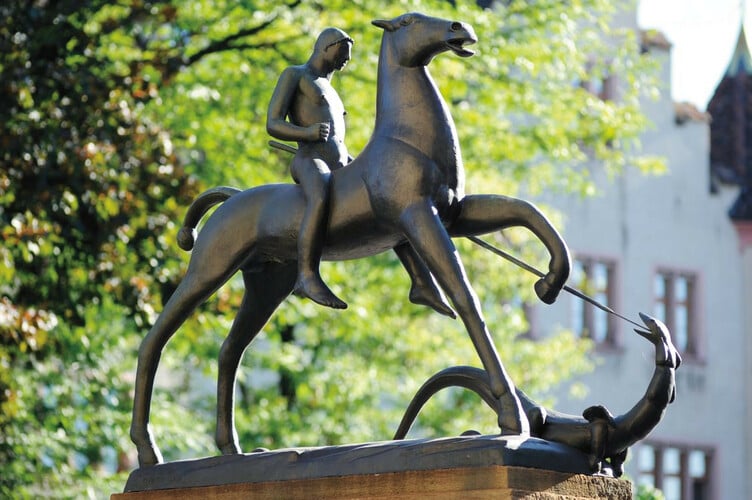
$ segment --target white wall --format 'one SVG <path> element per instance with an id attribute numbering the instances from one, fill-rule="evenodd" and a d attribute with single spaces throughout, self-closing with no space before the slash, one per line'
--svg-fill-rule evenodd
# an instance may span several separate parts
<path id="1" fill-rule="evenodd" d="M 617 298 L 613 309 L 639 322 L 638 312 L 653 313 L 653 276 L 658 267 L 695 272 L 699 278 L 697 324 L 702 341 L 703 362 L 687 360 L 677 372 L 677 400 L 669 409 L 664 420 L 647 439 L 660 442 L 713 447 L 716 453 L 714 459 L 715 498 L 748 498 L 746 484 L 749 473 L 746 454 L 748 427 L 745 378 L 746 368 L 744 265 L 737 235 L 727 213 L 737 193 L 736 189 L 725 189 L 716 195 L 709 192 L 709 129 L 707 123 L 691 122 L 679 126 L 674 123 L 674 110 L 667 85 L 660 101 L 645 103 L 644 110 L 654 123 L 654 128 L 643 136 L 644 153 L 665 155 L 670 172 L 661 176 L 645 176 L 631 168 L 610 182 L 602 173 L 595 175 L 602 192 L 596 199 L 561 196 L 541 199 L 565 214 L 564 236 L 574 254 L 608 258 L 617 263 Z M 585 400 L 572 401 L 561 395 L 559 410 L 578 414 L 592 404 L 605 404 L 615 415 L 628 410 L 643 394 L 653 370 L 653 346 L 634 333 L 630 324 L 618 321 L 621 350 L 594 353 L 603 362 L 595 373 L 582 379 L 590 390 Z M 540 333 L 571 325 L 570 301 L 579 299 L 563 294 L 555 305 L 535 307 L 534 322 Z M 634 460 L 627 465 L 627 473 L 636 476 Z M 663 76 L 668 81 L 668 59 L 664 56 Z"/>

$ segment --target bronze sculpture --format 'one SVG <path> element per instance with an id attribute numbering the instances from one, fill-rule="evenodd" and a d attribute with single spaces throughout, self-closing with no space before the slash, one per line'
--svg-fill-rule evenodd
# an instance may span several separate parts
<path id="1" fill-rule="evenodd" d="M 346 129 L 344 104 L 330 82 L 334 71 L 342 70 L 351 58 L 351 48 L 354 42 L 343 30 L 327 27 L 318 37 L 309 60 L 303 65 L 289 67 L 280 76 L 269 104 L 266 129 L 274 138 L 297 141 L 298 148 L 284 148 L 295 155 L 290 169 L 294 180 L 301 186 L 306 200 L 306 207 L 298 237 L 298 275 L 293 293 L 309 298 L 322 305 L 340 309 L 347 308 L 346 303 L 334 295 L 321 278 L 318 269 L 325 233 L 324 220 L 328 212 L 331 171 L 342 168 L 352 161 L 345 143 Z M 455 317 L 454 312 L 446 302 L 427 268 L 407 243 L 396 246 L 395 251 L 412 279 L 410 299 L 414 303 L 429 306 L 444 315 Z M 195 225 L 199 220 L 188 223 Z"/>
<path id="2" fill-rule="evenodd" d="M 655 369 L 645 395 L 627 412 L 614 418 L 604 406 L 596 405 L 584 410 L 582 417 L 560 413 L 543 407 L 533 401 L 521 390 L 516 391 L 530 422 L 532 436 L 568 445 L 587 454 L 590 467 L 593 472 L 610 471 L 616 478 L 621 476 L 629 447 L 646 436 L 660 422 L 668 405 L 674 401 L 676 392 L 675 371 L 681 364 L 681 357 L 672 342 L 669 330 L 662 322 L 641 313 L 641 317 L 648 329 L 634 329 L 638 333 L 655 345 Z M 419 389 L 408 407 L 396 433 L 394 439 L 404 439 L 420 410 L 433 394 L 444 388 L 452 386 L 464 387 L 474 391 L 495 410 L 494 401 L 485 371 L 471 367 L 453 367 L 441 371 L 432 377 Z"/>
<path id="3" fill-rule="evenodd" d="M 345 109 L 336 91 L 332 88 L 330 81 L 334 71 L 343 69 L 351 57 L 352 39 L 344 31 L 334 28 L 328 28 L 319 35 L 312 54 L 304 65 L 288 67 L 279 78 L 269 105 L 267 120 L 267 131 L 276 138 L 297 141 L 299 146 L 291 167 L 292 177 L 302 188 L 306 202 L 306 207 L 298 237 L 298 275 L 294 289 L 295 293 L 309 298 L 322 305 L 340 309 L 346 308 L 346 304 L 333 293 L 321 278 L 318 269 L 324 237 L 323 224 L 328 208 L 331 171 L 344 167 L 350 160 L 344 141 L 345 135 Z"/>
<path id="4" fill-rule="evenodd" d="M 534 286 L 540 300 L 552 304 L 569 276 L 570 256 L 565 242 L 543 214 L 529 202 L 501 195 L 464 195 L 464 171 L 456 129 L 447 107 L 426 67 L 436 55 L 448 51 L 465 58 L 474 55 L 466 46 L 478 41 L 471 27 L 461 22 L 443 20 L 414 13 L 372 23 L 384 30 L 378 68 L 377 114 L 374 133 L 362 153 L 346 167 L 332 172 L 330 198 L 322 258 L 333 260 L 360 258 L 408 244 L 437 280 L 463 322 L 489 378 L 489 386 L 502 434 L 528 435 L 530 426 L 513 384 L 504 369 L 483 318 L 479 304 L 451 238 L 492 232 L 513 226 L 525 226 L 541 240 L 551 255 L 548 272 Z M 191 216 L 197 221 L 210 206 L 226 199 L 207 221 L 196 240 L 186 274 L 139 348 L 131 437 L 137 448 L 141 467 L 163 461 L 148 424 L 154 378 L 163 347 L 190 313 L 239 270 L 243 275 L 246 291 L 236 318 L 220 352 L 219 363 L 216 443 L 223 454 L 241 453 L 232 415 L 236 371 L 244 350 L 280 304 L 293 290 L 297 276 L 297 236 L 305 210 L 305 197 L 299 186 L 286 184 L 260 186 L 239 193 L 214 189 L 196 201 Z M 192 243 L 192 227 L 182 232 L 184 246 Z"/>

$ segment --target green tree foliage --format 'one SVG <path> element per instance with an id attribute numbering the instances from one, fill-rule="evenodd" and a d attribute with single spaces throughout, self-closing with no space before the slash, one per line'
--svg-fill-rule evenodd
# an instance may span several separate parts
<path id="1" fill-rule="evenodd" d="M 471 22 L 479 35 L 478 56 L 467 60 L 445 55 L 432 62 L 432 71 L 454 114 L 462 143 L 470 191 L 514 194 L 552 189 L 591 192 L 588 173 L 591 168 L 619 169 L 629 164 L 657 169 L 655 160 L 632 155 L 643 123 L 637 100 L 650 89 L 649 62 L 642 59 L 632 32 L 610 32 L 609 17 L 615 9 L 611 0 L 505 1 L 486 11 L 471 2 L 399 1 L 385 6 L 374 0 L 316 2 L 311 0 L 209 1 L 6 1 L 0 8 L 0 221 L 0 496 L 99 496 L 122 488 L 123 477 L 111 472 L 131 468 L 134 457 L 127 435 L 137 345 L 181 275 L 188 256 L 179 254 L 173 241 L 183 210 L 200 189 L 219 184 L 250 186 L 271 182 L 288 182 L 289 155 L 266 147 L 265 112 L 276 78 L 285 66 L 306 61 L 317 32 L 330 24 L 344 29 L 356 40 L 351 64 L 334 81 L 348 109 L 348 145 L 354 154 L 366 144 L 373 122 L 379 32 L 369 20 L 415 10 Z M 237 421 L 244 448 L 326 444 L 390 438 L 413 391 L 436 370 L 455 364 L 479 364 L 461 324 L 407 303 L 408 278 L 394 257 L 386 254 L 361 262 L 325 263 L 321 268 L 329 285 L 351 305 L 347 312 L 334 312 L 294 298 L 284 304 L 246 354 L 239 378 Z M 185 323 L 165 352 L 151 416 L 166 458 L 212 454 L 213 396 L 195 387 L 211 387 L 216 376 L 216 354 L 242 293 L 234 280 Z M 538 397 L 564 378 L 587 369 L 586 344 L 565 333 L 537 342 L 521 335 L 529 329 L 521 305 L 533 299 L 532 276 L 458 241 L 500 352 L 516 383 Z M 425 408 L 415 435 L 455 434 L 469 428 L 494 433 L 494 417 L 473 394 L 447 391 Z M 493 237 L 542 268 L 546 260 L 541 245 L 519 230 Z M 618 75 L 619 99 L 603 100 L 577 83 Z"/>
<path id="2" fill-rule="evenodd" d="M 8 2 L 0 7 L 0 43 L 2 47 L 2 83 L 0 87 L 0 137 L 2 164 L 0 171 L 0 294 L 0 437 L 0 494 L 24 491 L 25 485 L 36 483 L 37 488 L 26 491 L 32 496 L 73 486 L 92 474 L 87 468 L 126 448 L 120 431 L 127 423 L 131 388 L 123 376 L 131 367 L 138 331 L 153 320 L 162 292 L 173 288 L 180 263 L 171 249 L 174 221 L 196 193 L 195 181 L 183 173 L 167 134 L 158 124 L 142 116 L 151 89 L 135 70 L 123 71 L 118 62 L 101 53 L 116 25 L 88 31 L 87 19 L 102 9 L 106 2 Z"/>

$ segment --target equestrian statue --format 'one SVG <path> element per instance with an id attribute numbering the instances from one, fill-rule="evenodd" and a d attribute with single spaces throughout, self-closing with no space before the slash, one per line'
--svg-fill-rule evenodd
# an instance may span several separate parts
<path id="1" fill-rule="evenodd" d="M 465 326 L 487 375 L 490 394 L 502 435 L 528 435 L 531 427 L 515 388 L 501 362 L 452 238 L 484 234 L 515 226 L 527 227 L 546 247 L 551 257 L 547 271 L 534 287 L 541 301 L 552 304 L 567 280 L 571 266 L 568 248 L 559 233 L 536 207 L 527 201 L 496 194 L 468 195 L 464 194 L 464 170 L 457 133 L 450 111 L 426 68 L 435 56 L 447 51 L 464 58 L 474 54 L 466 47 L 478 41 L 472 28 L 465 23 L 410 13 L 388 20 L 376 20 L 372 23 L 383 30 L 378 67 L 377 107 L 374 133 L 361 153 L 344 167 L 330 171 L 328 199 L 320 258 L 326 260 L 357 259 L 400 248 L 418 257 L 404 267 L 433 276 Z M 242 191 L 218 188 L 198 196 L 189 212 L 188 227 L 183 229 L 181 246 L 193 248 L 187 272 L 142 343 L 138 355 L 131 437 L 137 447 L 140 466 L 149 466 L 164 461 L 148 424 L 155 376 L 163 347 L 192 312 L 237 272 L 242 272 L 246 293 L 219 355 L 216 442 L 223 455 L 241 453 L 234 421 L 234 397 L 236 373 L 244 351 L 278 307 L 298 286 L 299 233 L 306 210 L 306 195 L 299 184 L 262 185 Z M 199 219 L 214 204 L 220 204 L 194 239 L 194 228 Z"/>

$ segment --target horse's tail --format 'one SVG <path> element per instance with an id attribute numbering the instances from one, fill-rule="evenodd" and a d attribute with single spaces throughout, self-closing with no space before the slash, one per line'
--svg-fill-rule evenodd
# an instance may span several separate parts
<path id="1" fill-rule="evenodd" d="M 242 190 L 231 187 L 222 186 L 209 189 L 195 198 L 188 209 L 184 218 L 183 225 L 177 236 L 177 241 L 180 248 L 187 251 L 191 250 L 194 246 L 196 235 L 196 227 L 201 219 L 211 207 L 225 201 Z"/>

